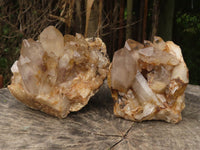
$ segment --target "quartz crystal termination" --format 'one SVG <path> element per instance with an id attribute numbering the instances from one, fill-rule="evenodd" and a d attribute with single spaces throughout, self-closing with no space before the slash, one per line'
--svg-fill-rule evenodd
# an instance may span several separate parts
<path id="1" fill-rule="evenodd" d="M 59 30 L 52 26 L 49 26 L 43 30 L 36 42 L 33 39 L 23 40 L 19 60 L 15 61 L 11 69 L 12 73 L 13 73 L 12 82 L 8 87 L 11 93 L 20 101 L 33 109 L 40 110 L 48 114 L 61 118 L 65 118 L 69 112 L 78 111 L 88 103 L 90 97 L 94 95 L 102 84 L 108 73 L 109 61 L 106 52 L 106 47 L 100 38 L 89 38 L 85 39 L 81 34 L 76 34 L 76 36 L 68 35 L 62 35 Z"/>
<path id="2" fill-rule="evenodd" d="M 135 41 L 130 39 L 127 40 L 124 47 L 114 53 L 113 61 L 109 69 L 108 80 L 108 84 L 111 90 L 114 101 L 114 114 L 119 117 L 139 122 L 145 120 L 164 120 L 168 122 L 175 123 L 179 122 L 182 118 L 181 113 L 185 106 L 184 97 L 184 92 L 189 80 L 188 70 L 183 58 L 182 53 L 180 47 L 175 44 L 171 41 L 164 42 L 160 37 L 154 37 L 153 43 L 149 41 L 144 41 L 144 44 Z"/>

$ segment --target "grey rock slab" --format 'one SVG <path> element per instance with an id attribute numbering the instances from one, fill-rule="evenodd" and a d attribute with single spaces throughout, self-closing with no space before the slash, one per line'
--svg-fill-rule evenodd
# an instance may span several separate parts
<path id="1" fill-rule="evenodd" d="M 182 113 L 183 120 L 177 124 L 172 124 L 161 121 L 145 121 L 140 123 L 136 123 L 115 117 L 113 114 L 113 102 L 108 88 L 105 83 L 99 91 L 80 112 L 70 113 L 66 119 L 57 119 L 39 111 L 36 111 L 29 108 L 15 99 L 6 88 L 0 90 L 0 149 L 73 149 L 71 150 L 80 149 L 114 149 L 118 150 L 133 149 L 197 149 L 200 147 L 200 86 L 188 85 L 186 92 L 186 107 Z"/>

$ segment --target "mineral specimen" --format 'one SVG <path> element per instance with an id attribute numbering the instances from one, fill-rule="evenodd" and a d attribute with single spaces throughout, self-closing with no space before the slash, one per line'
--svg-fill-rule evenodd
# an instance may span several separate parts
<path id="1" fill-rule="evenodd" d="M 33 39 L 23 40 L 20 57 L 13 65 L 11 69 L 13 73 L 12 84 L 8 86 L 10 91 L 17 99 L 33 109 L 40 110 L 46 113 L 62 118 L 66 117 L 69 112 L 78 111 L 88 103 L 90 97 L 94 95 L 102 84 L 108 73 L 109 61 L 107 57 L 105 45 L 100 38 L 89 38 L 85 39 L 81 34 L 76 34 L 76 36 L 68 35 L 63 36 L 55 27 L 49 25 L 39 36 L 38 41 L 34 41 Z"/>
<path id="2" fill-rule="evenodd" d="M 180 47 L 175 44 L 171 41 L 165 42 L 159 37 L 154 37 L 153 44 L 149 41 L 144 41 L 144 45 L 140 43 L 130 39 L 126 41 L 124 48 L 121 49 L 115 52 L 108 76 L 108 83 L 111 90 L 114 101 L 114 114 L 117 116 L 122 117 L 126 119 L 135 121 L 152 120 L 164 120 L 168 122 L 177 123 L 182 119 L 181 112 L 185 108 L 184 97 L 184 91 L 189 81 L 188 76 L 188 70 L 184 61 L 183 58 Z"/>

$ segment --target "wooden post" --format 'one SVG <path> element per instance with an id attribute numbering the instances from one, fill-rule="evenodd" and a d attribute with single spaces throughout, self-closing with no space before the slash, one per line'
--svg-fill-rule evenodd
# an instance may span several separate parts
<path id="1" fill-rule="evenodd" d="M 143 32 L 142 34 L 143 30 L 143 21 L 144 17 L 143 19 L 144 15 L 144 0 L 141 0 L 140 3 L 139 17 L 140 21 L 141 20 L 138 25 L 138 41 L 141 42 L 142 42 L 142 38 Z"/>
<path id="2" fill-rule="evenodd" d="M 73 14 L 74 10 L 73 11 L 74 7 L 74 2 L 75 4 L 74 0 L 70 0 L 72 1 L 68 1 L 69 8 L 68 9 L 66 13 L 66 16 L 70 17 L 68 18 L 70 19 L 65 20 L 65 25 L 66 23 L 65 29 L 65 33 L 70 33 L 71 27 L 71 23 L 73 18 Z"/>
<path id="3" fill-rule="evenodd" d="M 128 26 L 133 22 L 133 0 L 127 0 L 127 25 L 128 27 L 126 29 L 126 39 L 132 38 L 132 26 Z"/>
<path id="4" fill-rule="evenodd" d="M 154 37 L 157 33 L 158 23 L 159 14 L 160 12 L 159 3 L 160 5 L 160 0 L 154 0 L 153 5 L 152 21 L 152 29 L 151 38 L 150 38 L 152 42 Z"/>
<path id="5" fill-rule="evenodd" d="M 145 0 L 144 9 L 143 21 L 143 25 L 142 38 L 142 44 L 146 38 L 146 30 L 147 20 L 148 6 L 148 0 Z"/>
<path id="6" fill-rule="evenodd" d="M 125 1 L 124 0 L 120 0 L 120 12 L 119 16 L 120 14 L 119 18 L 120 26 L 119 33 L 118 48 L 118 49 L 122 47 L 124 36 L 124 31 L 122 27 L 123 27 L 124 23 L 123 24 L 124 19 L 124 15 Z"/>
<path id="7" fill-rule="evenodd" d="M 0 88 L 3 88 L 3 77 L 4 76 L 0 75 Z"/>
<path id="8" fill-rule="evenodd" d="M 81 33 L 82 32 L 83 24 L 82 26 L 83 22 L 81 22 L 85 19 L 82 19 L 81 8 L 81 0 L 76 0 L 75 3 L 76 14 L 75 17 L 75 22 L 74 27 L 75 25 L 75 30 L 77 33 Z"/>
<path id="9" fill-rule="evenodd" d="M 160 13 L 159 18 L 158 29 L 157 34 L 162 37 L 165 41 L 172 40 L 173 32 L 173 27 L 174 13 L 175 1 L 173 0 L 167 0 L 163 1 L 160 1 Z"/>
<path id="10" fill-rule="evenodd" d="M 87 37 L 88 29 L 89 21 L 91 10 L 94 0 L 87 0 L 86 7 L 86 19 L 85 32 L 85 37 Z"/>
<path id="11" fill-rule="evenodd" d="M 98 25 L 97 33 L 97 37 L 99 37 L 101 33 L 102 19 L 102 12 L 103 4 L 103 0 L 99 0 L 99 12 Z"/>

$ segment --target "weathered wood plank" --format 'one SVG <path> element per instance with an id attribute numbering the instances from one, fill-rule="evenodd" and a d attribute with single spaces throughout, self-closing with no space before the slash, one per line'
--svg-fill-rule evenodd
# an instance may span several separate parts
<path id="1" fill-rule="evenodd" d="M 0 89 L 0 149 L 81 149 L 140 149 L 198 149 L 200 146 L 200 87 L 198 86 L 189 85 L 186 92 L 186 107 L 182 114 L 183 114 L 183 120 L 177 124 L 172 124 L 159 121 L 147 121 L 140 123 L 134 123 L 114 116 L 112 112 L 112 107 L 113 103 L 110 94 L 109 89 L 104 85 L 98 93 L 90 101 L 88 105 L 80 111 L 75 113 L 71 113 L 66 119 L 58 119 L 45 114 L 41 112 L 30 109 L 18 101 L 11 95 L 7 89 Z"/>

